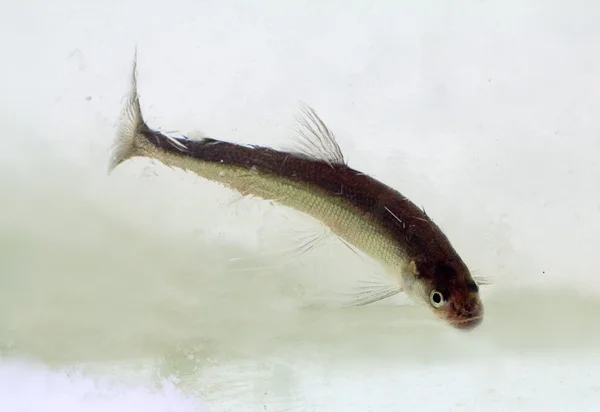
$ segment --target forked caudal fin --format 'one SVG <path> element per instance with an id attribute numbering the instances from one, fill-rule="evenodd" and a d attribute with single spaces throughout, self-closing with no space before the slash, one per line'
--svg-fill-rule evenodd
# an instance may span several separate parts
<path id="1" fill-rule="evenodd" d="M 141 132 L 148 129 L 143 119 L 137 89 L 137 52 L 135 53 L 131 78 L 131 90 L 121 114 L 120 122 L 115 140 L 112 147 L 112 151 L 108 167 L 108 173 L 110 173 L 120 164 L 137 155 L 139 147 L 138 144 L 139 139 L 143 139 Z"/>

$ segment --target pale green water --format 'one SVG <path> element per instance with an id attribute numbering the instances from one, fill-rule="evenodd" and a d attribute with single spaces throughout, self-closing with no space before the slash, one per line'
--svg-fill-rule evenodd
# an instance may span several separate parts
<path id="1" fill-rule="evenodd" d="M 389 2 L 378 7 L 363 2 L 317 1 L 277 2 L 82 2 L 58 0 L 51 2 L 11 2 L 0 15 L 2 63 L 0 183 L 0 410 L 37 411 L 198 411 L 196 393 L 216 411 L 487 411 L 594 410 L 600 401 L 597 250 L 600 230 L 598 141 L 599 5 L 588 1 L 549 4 L 538 2 Z M 140 91 L 144 113 L 152 126 L 184 132 L 199 129 L 215 137 L 248 143 L 284 145 L 292 133 L 298 99 L 312 105 L 336 134 L 350 164 L 402 190 L 440 223 L 476 274 L 493 278 L 497 285 L 483 288 L 487 319 L 479 330 L 463 335 L 435 321 L 418 308 L 386 305 L 342 310 L 338 304 L 360 279 L 374 277 L 378 269 L 333 241 L 302 257 L 285 253 L 320 228 L 293 213 L 252 201 L 231 203 L 231 193 L 171 170 L 138 162 L 106 177 L 107 152 L 127 84 L 134 44 L 139 46 Z M 117 387 L 98 381 L 102 374 Z"/>
<path id="2" fill-rule="evenodd" d="M 342 308 L 344 293 L 351 293 L 357 281 L 378 269 L 333 240 L 325 243 L 314 251 L 303 255 L 291 255 L 285 248 L 297 244 L 304 234 L 318 233 L 318 226 L 290 211 L 264 205 L 259 201 L 239 201 L 225 208 L 231 196 L 226 190 L 185 177 L 182 173 L 158 167 L 159 176 L 139 175 L 145 163 L 136 162 L 111 178 L 87 168 L 46 168 L 46 174 L 37 174 L 39 163 L 29 172 L 22 171 L 18 191 L 10 179 L 2 180 L 4 193 L 10 193 L 1 219 L 0 338 L 4 357 L 25 356 L 58 368 L 83 363 L 89 371 L 117 374 L 122 379 L 144 380 L 160 386 L 165 378 L 174 381 L 176 387 L 196 393 L 213 402 L 230 404 L 269 392 L 263 402 L 295 402 L 293 392 L 308 369 L 343 370 L 365 364 L 372 368 L 395 365 L 400 370 L 436 364 L 492 364 L 508 357 L 543 358 L 597 356 L 600 338 L 596 325 L 600 303 L 573 290 L 514 289 L 511 285 L 483 287 L 487 318 L 481 328 L 469 334 L 457 332 L 432 319 L 428 311 L 413 306 L 394 306 L 394 301 L 365 308 Z M 207 195 L 218 201 L 204 202 Z"/>

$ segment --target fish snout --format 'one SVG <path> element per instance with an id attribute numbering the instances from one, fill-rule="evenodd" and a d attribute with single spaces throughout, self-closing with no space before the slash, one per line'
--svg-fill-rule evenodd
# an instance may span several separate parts
<path id="1" fill-rule="evenodd" d="M 454 327 L 460 330 L 467 331 L 472 330 L 481 324 L 483 320 L 483 316 L 473 316 L 468 318 L 456 320 L 451 322 Z"/>
<path id="2" fill-rule="evenodd" d="M 450 323 L 456 328 L 460 330 L 468 331 L 472 330 L 478 326 L 483 322 L 484 313 L 484 309 L 481 301 L 477 301 L 473 306 L 471 310 L 463 312 L 453 318 L 450 319 Z"/>

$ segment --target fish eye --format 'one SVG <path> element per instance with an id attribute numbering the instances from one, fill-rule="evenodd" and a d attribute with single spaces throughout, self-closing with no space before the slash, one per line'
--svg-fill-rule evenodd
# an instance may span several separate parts
<path id="1" fill-rule="evenodd" d="M 434 289 L 433 289 L 430 294 L 430 301 L 433 307 L 438 308 L 439 308 L 445 305 L 446 301 L 443 296 L 442 293 Z"/>

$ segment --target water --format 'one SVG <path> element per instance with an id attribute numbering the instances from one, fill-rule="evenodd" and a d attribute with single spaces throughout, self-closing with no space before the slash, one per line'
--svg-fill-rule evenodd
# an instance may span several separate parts
<path id="1" fill-rule="evenodd" d="M 567 6 L 463 1 L 448 5 L 436 1 L 375 6 L 357 2 L 297 2 L 293 3 L 180 2 L 158 5 L 133 1 L 82 5 L 66 1 L 6 5 L 0 24 L 7 33 L 0 37 L 4 58 L 0 118 L 4 130 L 0 164 L 0 406 L 3 411 L 99 410 L 209 411 L 450 410 L 591 410 L 600 400 L 598 316 L 600 305 L 595 256 L 600 226 L 597 182 L 600 178 L 597 109 L 600 60 L 596 55 L 598 7 L 582 1 Z M 314 221 L 255 199 L 239 199 L 223 188 L 150 162 L 134 160 L 107 177 L 107 155 L 127 85 L 134 44 L 138 44 L 141 103 L 150 126 L 183 133 L 202 131 L 215 137 L 244 142 L 285 145 L 292 134 L 299 99 L 313 106 L 335 133 L 352 167 L 367 171 L 411 197 L 439 222 L 476 274 L 492 278 L 494 285 L 482 288 L 487 313 L 483 326 L 469 335 L 452 330 L 400 297 L 370 307 L 343 308 L 361 279 L 377 279 L 380 269 L 330 237 L 305 255 L 292 251 L 323 231 Z"/>

